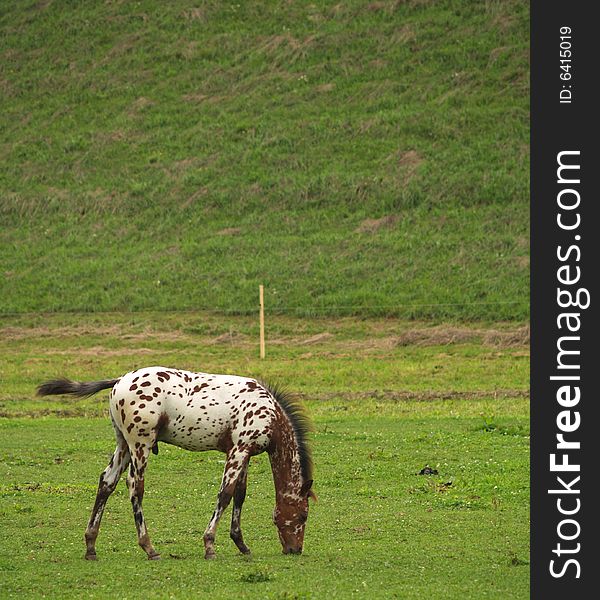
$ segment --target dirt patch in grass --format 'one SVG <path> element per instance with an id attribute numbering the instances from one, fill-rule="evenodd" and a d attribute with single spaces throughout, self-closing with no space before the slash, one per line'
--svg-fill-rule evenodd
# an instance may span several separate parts
<path id="1" fill-rule="evenodd" d="M 298 57 L 305 56 L 308 48 L 312 46 L 317 38 L 317 35 L 311 35 L 303 39 L 299 39 L 288 33 L 284 34 L 281 34 L 269 36 L 266 39 L 260 50 L 268 54 L 273 54 L 281 48 L 287 46 L 293 51 L 294 55 L 298 55 Z"/>
<path id="2" fill-rule="evenodd" d="M 208 187 L 204 186 L 188 197 L 181 205 L 181 210 L 186 210 L 200 198 L 208 193 Z"/>
<path id="3" fill-rule="evenodd" d="M 423 164 L 424 160 L 416 151 L 412 150 L 396 152 L 389 156 L 388 159 L 393 171 L 398 173 L 397 176 L 401 178 L 404 183 L 408 183 L 416 174 L 419 167 Z"/>
<path id="4" fill-rule="evenodd" d="M 515 17 L 504 13 L 496 15 L 491 22 L 492 27 L 498 28 L 501 32 L 505 33 L 513 27 L 516 21 Z"/>
<path id="5" fill-rule="evenodd" d="M 439 327 L 410 329 L 397 335 L 379 336 L 372 336 L 362 340 L 340 340 L 335 342 L 334 349 L 338 351 L 383 351 L 388 352 L 401 347 L 427 347 L 472 344 L 481 345 L 499 350 L 523 348 L 528 350 L 513 353 L 513 356 L 529 356 L 529 327 L 506 330 L 483 330 L 455 327 L 441 326 Z M 280 339 L 278 343 L 289 343 Z"/>
<path id="6" fill-rule="evenodd" d="M 201 8 L 196 7 L 190 9 L 184 10 L 182 14 L 185 19 L 192 21 L 197 20 L 203 22 L 207 21 L 207 14 L 206 16 L 207 11 Z"/>
<path id="7" fill-rule="evenodd" d="M 247 336 L 239 332 L 231 331 L 220 335 L 211 340 L 213 344 L 226 344 L 228 343 L 237 345 L 246 341 L 247 341 Z"/>
<path id="8" fill-rule="evenodd" d="M 92 325 L 51 327 L 38 326 L 34 327 L 5 327 L 0 329 L 3 340 L 19 340 L 50 337 L 57 338 L 96 336 L 119 337 L 119 339 L 135 341 L 153 339 L 158 339 L 162 341 L 177 341 L 190 338 L 190 336 L 177 330 L 167 331 L 145 331 L 137 333 L 126 333 L 130 329 L 125 325 Z"/>
<path id="9" fill-rule="evenodd" d="M 355 231 L 357 233 L 374 233 L 378 231 L 383 228 L 388 228 L 394 225 L 400 218 L 396 215 L 389 215 L 376 219 L 366 219 L 362 221 Z"/>
<path id="10" fill-rule="evenodd" d="M 293 336 L 289 337 L 267 338 L 267 345 L 272 346 L 294 346 L 315 345 L 320 344 L 334 340 L 335 336 L 329 332 L 322 332 L 308 337 L 304 336 L 303 337 Z M 334 342 L 336 349 L 338 346 L 345 347 L 347 342 L 342 340 Z M 301 358 L 312 357 L 314 353 L 306 353 L 301 356 Z M 315 356 L 323 355 L 317 352 Z M 359 341 L 354 342 L 360 345 Z"/>
<path id="11" fill-rule="evenodd" d="M 528 269 L 530 264 L 530 258 L 527 256 L 519 256 L 514 258 L 515 262 L 519 267 L 524 269 Z"/>
<path id="12" fill-rule="evenodd" d="M 335 84 L 331 83 L 324 83 L 326 84 L 322 84 L 315 87 L 315 91 L 320 92 L 328 92 L 332 91 L 335 87 Z"/>
<path id="13" fill-rule="evenodd" d="M 43 408 L 45 409 L 22 410 L 8 411 L 4 409 L 0 410 L 0 418 L 41 418 L 50 416 L 62 418 L 91 417 L 109 417 L 108 408 L 101 408 L 97 409 L 83 408 L 61 409 Z"/>
<path id="14" fill-rule="evenodd" d="M 15 484 L 8 486 L 4 486 L 0 489 L 0 493 L 5 492 L 39 492 L 49 494 L 64 494 L 71 495 L 87 491 L 87 486 L 84 488 L 72 485 L 65 485 L 55 486 L 44 483 L 34 482 L 31 483 Z"/>
<path id="15" fill-rule="evenodd" d="M 512 331 L 507 331 L 487 330 L 482 333 L 483 342 L 486 344 L 501 347 L 528 346 L 530 337 L 530 330 L 528 325 L 519 329 Z"/>
<path id="16" fill-rule="evenodd" d="M 225 236 L 238 235 L 241 233 L 241 228 L 237 227 L 228 227 L 217 231 L 217 235 Z"/>
<path id="17" fill-rule="evenodd" d="M 423 160 L 417 152 L 413 150 L 410 150 L 399 154 L 398 164 L 403 167 L 411 167 L 415 168 L 422 164 Z"/>
<path id="18" fill-rule="evenodd" d="M 378 390 L 351 392 L 295 393 L 299 398 L 322 401 L 337 400 L 344 400 L 348 401 L 369 399 L 373 400 L 394 402 L 401 401 L 410 401 L 421 402 L 443 400 L 470 400 L 492 398 L 496 400 L 522 398 L 528 398 L 530 394 L 529 390 L 507 389 L 500 390 L 438 391 L 384 391 Z"/>
<path id="19" fill-rule="evenodd" d="M 146 347 L 131 349 L 133 348 L 126 348 L 112 349 L 99 346 L 93 346 L 95 347 L 83 348 L 74 348 L 67 350 L 49 350 L 45 353 L 48 355 L 69 355 L 75 353 L 81 356 L 101 356 L 105 357 L 120 356 L 130 356 L 133 352 L 137 355 L 162 354 L 168 354 L 176 352 L 171 350 L 144 348 Z"/>
<path id="20" fill-rule="evenodd" d="M 197 91 L 192 93 L 183 95 L 180 97 L 185 101 L 194 104 L 206 103 L 212 105 L 218 104 L 231 98 L 231 96 L 223 95 L 206 94 L 200 91 Z"/>
<path id="21" fill-rule="evenodd" d="M 392 42 L 399 44 L 407 43 L 416 39 L 416 34 L 413 27 L 405 25 L 396 30 L 392 37 Z"/>
<path id="22" fill-rule="evenodd" d="M 514 329 L 505 330 L 489 329 L 477 329 L 449 326 L 439 326 L 430 328 L 422 328 L 410 330 L 398 336 L 395 343 L 398 346 L 432 346 L 479 342 L 489 346 L 505 348 L 529 345 L 529 326 L 525 326 Z"/>
<path id="23" fill-rule="evenodd" d="M 132 116 L 146 109 L 155 105 L 155 102 L 145 97 L 140 97 L 135 100 L 132 104 L 128 113 Z"/>
<path id="24" fill-rule="evenodd" d="M 121 331 L 121 327 L 117 326 L 85 326 L 77 327 L 69 326 L 56 328 L 39 326 L 37 327 L 13 327 L 9 326 L 1 329 L 2 339 L 12 341 L 35 338 L 54 337 L 62 338 L 89 334 L 98 335 L 118 335 Z"/>
<path id="25" fill-rule="evenodd" d="M 344 352 L 378 351 L 389 352 L 401 347 L 422 347 L 478 344 L 498 350 L 523 348 L 529 349 L 529 326 L 499 328 L 478 328 L 443 325 L 430 327 L 422 326 L 407 329 L 393 322 L 374 323 L 358 338 L 348 339 L 344 330 L 348 320 L 339 323 L 339 328 L 333 320 L 326 325 L 335 331 L 324 331 L 307 336 L 287 335 L 267 336 L 267 346 L 326 346 L 327 351 Z M 215 337 L 187 333 L 176 328 L 167 331 L 147 330 L 131 333 L 128 325 L 100 325 L 88 324 L 79 326 L 49 327 L 25 327 L 13 326 L 1 328 L 0 333 L 4 341 L 39 340 L 47 338 L 63 339 L 74 338 L 74 345 L 66 349 L 53 349 L 46 352 L 55 355 L 66 355 L 76 351 L 81 355 L 124 356 L 133 352 L 142 355 L 148 355 L 167 352 L 147 347 L 155 342 L 181 342 L 215 344 L 229 344 L 239 347 L 255 344 L 257 339 L 232 329 Z M 127 342 L 127 347 L 112 348 L 109 339 L 98 344 L 97 338 L 117 338 L 121 342 Z M 93 346 L 85 347 L 85 336 L 96 338 Z M 137 343 L 142 343 L 141 347 L 131 348 Z M 322 355 L 321 349 L 314 356 Z"/>
<path id="26" fill-rule="evenodd" d="M 333 339 L 334 335 L 328 332 L 325 332 L 303 339 L 297 343 L 301 345 L 308 345 L 321 343 Z"/>

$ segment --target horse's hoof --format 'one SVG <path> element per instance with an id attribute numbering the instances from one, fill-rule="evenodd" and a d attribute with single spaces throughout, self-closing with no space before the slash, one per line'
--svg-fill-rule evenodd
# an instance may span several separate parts
<path id="1" fill-rule="evenodd" d="M 161 555 L 157 553 L 156 554 L 150 555 L 148 556 L 148 560 L 159 560 L 161 559 Z"/>
<path id="2" fill-rule="evenodd" d="M 91 554 L 86 552 L 85 559 L 86 560 L 94 561 L 97 560 L 97 556 L 95 553 Z"/>
<path id="3" fill-rule="evenodd" d="M 205 552 L 205 557 L 203 557 L 207 560 L 212 560 L 216 558 L 216 554 L 213 552 L 207 552 L 206 554 Z"/>

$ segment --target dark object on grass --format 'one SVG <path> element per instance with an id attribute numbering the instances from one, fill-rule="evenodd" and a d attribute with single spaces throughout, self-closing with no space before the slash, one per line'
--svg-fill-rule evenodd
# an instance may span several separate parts
<path id="1" fill-rule="evenodd" d="M 438 475 L 438 471 L 437 469 L 433 469 L 428 465 L 426 465 L 419 473 L 419 475 Z"/>

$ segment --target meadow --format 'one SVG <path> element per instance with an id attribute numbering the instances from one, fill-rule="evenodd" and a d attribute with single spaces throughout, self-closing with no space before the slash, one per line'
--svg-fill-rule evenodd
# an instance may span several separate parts
<path id="1" fill-rule="evenodd" d="M 3 320 L 0 339 L 3 384 L 0 393 L 0 515 L 3 523 L 0 541 L 0 597 L 183 598 L 205 594 L 215 598 L 427 598 L 527 598 L 529 590 L 529 469 L 528 328 L 514 323 L 454 325 L 384 319 L 302 319 L 272 316 L 268 321 L 267 359 L 259 360 L 255 318 L 178 313 L 166 315 L 25 316 Z M 144 506 L 150 532 L 164 560 L 150 563 L 138 547 L 126 486 L 123 481 L 109 501 L 98 543 L 98 562 L 84 561 L 83 533 L 95 495 L 97 479 L 115 447 L 104 394 L 85 400 L 34 397 L 34 386 L 51 376 L 64 375 L 83 380 L 117 376 L 127 370 L 154 363 L 198 370 L 247 374 L 281 382 L 303 398 L 314 420 L 315 490 L 320 498 L 311 507 L 303 556 L 283 556 L 271 518 L 274 493 L 267 456 L 256 457 L 251 464 L 242 525 L 252 558 L 242 557 L 228 537 L 228 510 L 217 533 L 217 560 L 203 560 L 201 537 L 214 505 L 225 457 L 215 451 L 195 454 L 162 444 L 148 468 Z M 418 475 L 427 465 L 438 473 Z"/>
<path id="2" fill-rule="evenodd" d="M 26 0 L 0 4 L 0 502 L 0 598 L 349 598 L 527 598 L 529 591 L 529 4 L 523 0 L 394 0 L 330 2 L 245 2 Z M 85 400 L 33 396 L 38 383 L 61 374 L 82 381 L 118 376 L 141 366 L 158 364 L 199 371 L 247 375 L 282 384 L 303 399 L 314 420 L 315 493 L 302 556 L 283 556 L 271 518 L 274 492 L 266 456 L 252 461 L 242 526 L 252 557 L 239 556 L 228 536 L 228 511 L 217 533 L 217 560 L 203 561 L 201 537 L 214 505 L 224 459 L 217 453 L 192 454 L 163 444 L 147 471 L 144 510 L 161 562 L 148 562 L 136 544 L 134 523 L 124 483 L 111 496 L 98 541 L 98 562 L 84 562 L 83 533 L 94 499 L 97 480 L 114 448 L 104 393 Z M 266 285 L 267 358 L 258 360 L 258 284 Z"/>

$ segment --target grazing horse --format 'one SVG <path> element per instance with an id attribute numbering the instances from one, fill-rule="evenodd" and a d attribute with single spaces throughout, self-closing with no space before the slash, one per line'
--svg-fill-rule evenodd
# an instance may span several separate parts
<path id="1" fill-rule="evenodd" d="M 110 414 L 116 436 L 117 445 L 109 464 L 100 476 L 96 499 L 85 534 L 87 560 L 96 560 L 95 545 L 105 504 L 128 465 L 127 484 L 132 505 L 139 543 L 150 559 L 160 559 L 150 540 L 143 514 L 144 476 L 150 452 L 158 453 L 158 440 L 192 451 L 219 450 L 228 455 L 215 509 L 204 534 L 205 559 L 215 558 L 214 541 L 219 519 L 233 497 L 234 501 L 230 534 L 238 549 L 245 554 L 251 552 L 243 540 L 240 522 L 246 491 L 249 458 L 265 451 L 269 453 L 276 493 L 276 501 L 273 517 L 284 553 L 298 554 L 302 552 L 309 497 L 316 498 L 312 490 L 312 462 L 307 437 L 310 427 L 308 418 L 300 405 L 283 392 L 251 378 L 190 372 L 162 367 L 149 367 L 130 372 L 117 379 L 83 383 L 62 379 L 48 381 L 38 387 L 37 395 L 68 394 L 84 398 L 110 387 Z"/>

